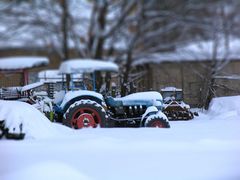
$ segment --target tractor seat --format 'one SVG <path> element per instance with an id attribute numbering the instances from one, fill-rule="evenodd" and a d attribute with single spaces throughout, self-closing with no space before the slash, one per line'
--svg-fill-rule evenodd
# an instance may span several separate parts
<path id="1" fill-rule="evenodd" d="M 107 106 L 114 107 L 116 107 L 123 106 L 123 102 L 120 100 L 116 100 L 112 97 L 110 96 L 105 99 Z"/>

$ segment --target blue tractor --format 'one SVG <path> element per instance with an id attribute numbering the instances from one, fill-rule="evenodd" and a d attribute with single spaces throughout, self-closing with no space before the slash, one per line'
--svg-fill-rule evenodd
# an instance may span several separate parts
<path id="1" fill-rule="evenodd" d="M 169 128 L 170 126 L 167 118 L 162 111 L 163 105 L 163 100 L 161 94 L 157 92 L 143 92 L 131 94 L 127 96 L 119 98 L 115 98 L 95 92 L 96 86 L 96 71 L 118 71 L 118 67 L 115 63 L 95 60 L 82 60 L 77 59 L 73 60 L 69 60 L 62 63 L 59 69 L 59 73 L 64 76 L 63 79 L 69 79 L 69 82 L 65 86 L 65 92 L 61 99 L 55 107 L 55 112 L 64 125 L 77 129 L 87 127 L 98 127 L 96 126 L 105 127 L 152 127 Z M 92 91 L 86 89 L 84 78 L 87 73 L 90 74 L 92 82 Z M 77 82 L 73 77 L 77 74 L 82 74 L 82 83 Z M 81 84 L 81 87 L 77 88 L 76 83 Z"/>

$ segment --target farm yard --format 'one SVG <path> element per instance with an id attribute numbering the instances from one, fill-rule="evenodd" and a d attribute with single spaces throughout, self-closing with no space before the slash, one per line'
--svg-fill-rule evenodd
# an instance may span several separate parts
<path id="1" fill-rule="evenodd" d="M 0 180 L 161 180 L 240 180 L 240 25 L 240 0 L 220 0 L 200 1 L 178 0 L 37 0 L 0 0 L 0 7 Z"/>

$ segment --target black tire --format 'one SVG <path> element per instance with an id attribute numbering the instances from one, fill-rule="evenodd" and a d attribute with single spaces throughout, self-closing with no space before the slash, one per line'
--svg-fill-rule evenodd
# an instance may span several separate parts
<path id="1" fill-rule="evenodd" d="M 24 133 L 9 133 L 8 130 L 5 134 L 5 137 L 8 139 L 20 140 L 24 139 L 25 135 Z"/>
<path id="2" fill-rule="evenodd" d="M 0 140 L 4 135 L 4 121 L 0 121 Z"/>
<path id="3" fill-rule="evenodd" d="M 68 109 L 64 115 L 63 120 L 63 124 L 67 126 L 73 128 L 78 129 L 80 128 L 73 124 L 74 119 L 75 119 L 82 115 L 81 111 L 84 111 L 84 114 L 88 114 L 87 113 L 91 114 L 91 110 L 92 111 L 94 115 L 91 117 L 93 117 L 96 124 L 96 125 L 100 124 L 100 127 L 108 127 L 108 118 L 106 113 L 104 109 L 101 105 L 94 101 L 90 100 L 80 100 L 71 105 Z"/>
<path id="4" fill-rule="evenodd" d="M 24 139 L 25 135 L 26 134 L 22 132 L 23 126 L 23 124 L 21 124 L 19 125 L 20 131 L 20 133 L 11 132 L 10 134 L 9 129 L 5 129 L 4 132 L 5 137 L 8 139 L 20 140 Z M 15 130 L 14 128 L 13 130 Z"/>
<path id="5" fill-rule="evenodd" d="M 0 128 L 0 139 L 3 137 L 4 133 Z"/>
<path id="6" fill-rule="evenodd" d="M 162 117 L 159 117 L 155 115 L 150 115 L 152 116 L 149 116 L 145 122 L 145 127 L 149 127 L 156 128 L 156 127 L 161 128 L 170 128 L 170 124 L 169 124 L 168 120 Z"/>

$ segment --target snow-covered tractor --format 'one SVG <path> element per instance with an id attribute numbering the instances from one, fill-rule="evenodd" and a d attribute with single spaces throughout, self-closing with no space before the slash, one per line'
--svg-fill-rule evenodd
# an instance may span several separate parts
<path id="1" fill-rule="evenodd" d="M 196 115 L 199 115 L 195 112 L 190 111 L 190 106 L 183 101 L 183 93 L 182 89 L 180 89 L 173 87 L 167 87 L 163 89 L 161 89 L 161 93 L 163 97 L 163 103 L 164 101 L 163 110 L 164 114 L 168 117 L 169 120 L 190 120 L 194 118 L 194 115 L 198 116 Z"/>
<path id="2" fill-rule="evenodd" d="M 167 118 L 161 110 L 163 106 L 163 102 L 161 94 L 157 92 L 146 92 L 136 93 L 120 98 L 115 98 L 82 88 L 78 89 L 74 84 L 76 84 L 70 79 L 75 75 L 81 73 L 83 78 L 86 73 L 90 73 L 92 78 L 92 86 L 95 91 L 96 71 L 101 71 L 118 72 L 118 67 L 115 63 L 92 60 L 69 60 L 61 64 L 59 71 L 63 76 L 70 76 L 69 88 L 70 90 L 65 89 L 65 93 L 62 94 L 62 98 L 57 98 L 59 102 L 55 104 L 55 112 L 64 125 L 77 129 L 85 127 L 98 127 L 96 126 L 105 127 L 156 127 L 169 128 L 170 126 Z"/>

